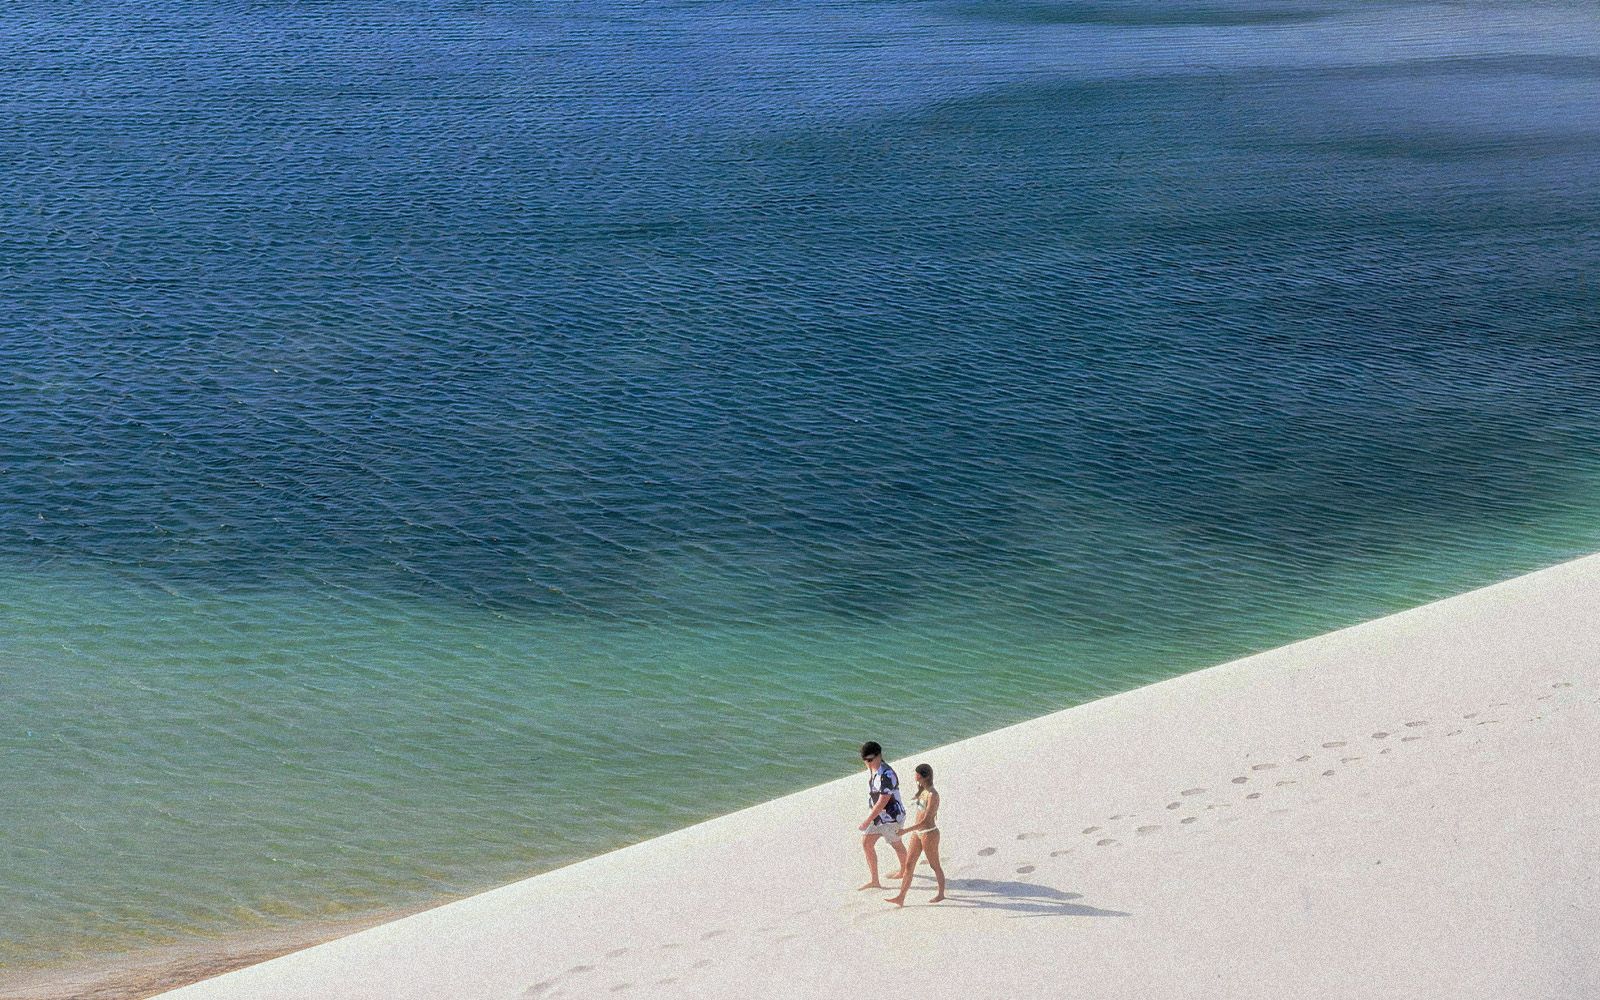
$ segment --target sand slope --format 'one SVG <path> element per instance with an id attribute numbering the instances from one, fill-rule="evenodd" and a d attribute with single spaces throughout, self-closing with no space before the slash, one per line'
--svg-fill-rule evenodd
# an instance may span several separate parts
<path id="1" fill-rule="evenodd" d="M 173 1000 L 608 997 L 841 997 L 845 996 L 1179 998 L 1574 998 L 1600 994 L 1600 557 L 1590 557 L 1446 601 L 1072 709 L 897 762 L 930 761 L 939 771 L 951 900 L 929 907 L 923 879 L 903 912 L 854 887 L 863 876 L 855 830 L 865 796 L 862 774 L 167 994 Z"/>

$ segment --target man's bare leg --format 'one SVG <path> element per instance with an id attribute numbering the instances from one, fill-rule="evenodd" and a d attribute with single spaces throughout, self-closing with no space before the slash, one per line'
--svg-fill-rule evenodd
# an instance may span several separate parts
<path id="1" fill-rule="evenodd" d="M 890 842 L 899 862 L 900 868 L 894 873 L 890 874 L 888 878 L 891 882 L 899 880 L 910 875 L 912 870 L 908 865 L 908 857 L 907 850 L 902 840 L 897 839 Z M 910 864 L 914 866 L 915 862 L 913 858 Z"/>
<path id="2" fill-rule="evenodd" d="M 878 861 L 876 853 L 876 842 L 881 836 L 877 834 L 868 834 L 863 836 L 862 843 L 867 862 L 869 873 L 869 881 L 858 888 L 862 890 L 884 887 L 879 883 L 878 866 Z"/>

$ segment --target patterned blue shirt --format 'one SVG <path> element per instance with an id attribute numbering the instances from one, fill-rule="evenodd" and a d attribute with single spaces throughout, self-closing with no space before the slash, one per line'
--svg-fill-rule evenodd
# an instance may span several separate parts
<path id="1" fill-rule="evenodd" d="M 897 775 L 887 763 L 881 761 L 869 777 L 869 808 L 874 807 L 881 796 L 887 793 L 893 797 L 874 821 L 874 825 L 898 822 L 904 818 L 905 810 L 901 797 Z"/>

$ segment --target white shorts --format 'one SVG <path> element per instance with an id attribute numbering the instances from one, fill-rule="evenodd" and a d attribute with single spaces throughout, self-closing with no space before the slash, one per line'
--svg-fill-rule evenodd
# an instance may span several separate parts
<path id="1" fill-rule="evenodd" d="M 874 823 L 865 831 L 864 836 L 880 836 L 892 844 L 897 844 L 901 842 L 901 830 L 902 824 L 899 820 L 881 823 Z"/>

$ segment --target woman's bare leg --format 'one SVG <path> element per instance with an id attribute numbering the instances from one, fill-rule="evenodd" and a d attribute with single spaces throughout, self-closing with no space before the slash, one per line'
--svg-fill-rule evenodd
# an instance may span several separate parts
<path id="1" fill-rule="evenodd" d="M 908 891 L 913 879 L 914 870 L 922 848 L 922 835 L 912 834 L 911 843 L 903 871 L 899 893 L 895 896 L 886 898 L 886 901 L 898 906 L 903 906 Z"/>
<path id="2" fill-rule="evenodd" d="M 936 895 L 929 901 L 933 904 L 945 900 L 945 876 L 939 859 L 939 849 L 940 833 L 936 829 L 923 834 L 920 840 L 920 845 L 926 853 L 928 862 L 935 875 L 936 881 Z M 905 891 L 902 887 L 902 896 Z"/>

